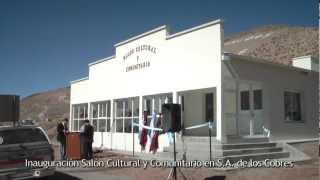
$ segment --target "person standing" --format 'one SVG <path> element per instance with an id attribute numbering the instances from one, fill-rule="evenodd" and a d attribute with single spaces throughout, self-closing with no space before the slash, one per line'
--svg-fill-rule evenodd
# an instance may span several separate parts
<path id="1" fill-rule="evenodd" d="M 81 152 L 81 157 L 82 159 L 86 159 L 88 160 L 93 158 L 93 154 L 92 145 L 93 141 L 94 129 L 92 125 L 90 124 L 89 120 L 85 120 L 83 125 L 81 126 L 80 130 L 80 134 Z"/>
<path id="2" fill-rule="evenodd" d="M 68 131 L 68 120 L 66 117 L 63 121 L 58 123 L 57 128 L 57 141 L 59 142 L 60 146 L 60 154 L 61 160 L 65 160 L 67 159 L 66 146 L 66 135 Z"/>
<path id="3" fill-rule="evenodd" d="M 87 138 L 88 138 L 87 145 L 88 153 L 87 158 L 89 159 L 93 159 L 93 151 L 92 146 L 94 134 L 94 128 L 89 122 L 88 120 L 88 123 L 86 127 L 86 130 L 85 130 Z"/>
<path id="4" fill-rule="evenodd" d="M 80 149 L 81 159 L 86 159 L 85 153 L 86 155 L 87 151 L 85 144 L 85 133 L 86 119 L 85 121 L 80 128 Z"/>

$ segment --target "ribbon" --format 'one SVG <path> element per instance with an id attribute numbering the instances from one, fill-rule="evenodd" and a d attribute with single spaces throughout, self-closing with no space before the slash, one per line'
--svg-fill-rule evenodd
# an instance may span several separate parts
<path id="1" fill-rule="evenodd" d="M 209 123 L 203 123 L 205 124 L 196 125 L 185 128 L 183 129 L 188 130 L 199 128 L 204 127 L 205 127 L 209 125 Z"/>
<path id="2" fill-rule="evenodd" d="M 213 124 L 210 120 L 209 122 L 203 124 L 191 126 L 190 127 L 184 128 L 184 130 L 188 130 L 195 129 L 203 127 L 207 127 L 206 126 L 211 129 L 212 129 L 214 125 Z M 151 130 L 159 131 L 163 131 L 163 129 L 159 128 L 149 127 L 151 126 L 146 126 L 141 124 L 135 123 L 133 123 L 133 126 L 136 126 Z"/>
<path id="3" fill-rule="evenodd" d="M 143 124 L 133 123 L 133 126 L 136 126 L 144 128 L 149 130 L 162 131 L 164 130 L 160 128 L 153 128 L 149 126 L 141 125 Z"/>

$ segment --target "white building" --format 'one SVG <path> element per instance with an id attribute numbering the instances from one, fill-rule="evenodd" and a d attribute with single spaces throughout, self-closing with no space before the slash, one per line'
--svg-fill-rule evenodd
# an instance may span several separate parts
<path id="1" fill-rule="evenodd" d="M 90 119 L 96 128 L 94 140 L 94 146 L 131 151 L 134 143 L 136 152 L 140 150 L 138 139 L 138 128 L 131 127 L 132 121 L 137 123 L 142 119 L 143 109 L 152 112 L 161 112 L 161 104 L 168 102 L 178 103 L 182 104 L 182 122 L 185 127 L 206 123 L 211 118 L 214 122 L 213 134 L 216 140 L 226 144 L 229 137 L 242 136 L 250 137 L 267 136 L 271 140 L 309 138 L 317 138 L 318 120 L 318 73 L 312 70 L 315 68 L 305 69 L 313 65 L 304 65 L 304 63 L 316 63 L 308 57 L 302 58 L 301 64 L 297 58 L 294 64 L 300 67 L 287 66 L 249 57 L 224 53 L 224 46 L 223 23 L 220 19 L 171 35 L 165 25 L 119 43 L 115 45 L 115 55 L 89 64 L 89 76 L 75 81 L 71 81 L 71 101 L 70 126 L 73 131 L 78 131 L 84 119 Z M 186 132 L 186 136 L 205 136 L 208 132 L 208 127 L 197 128 Z M 160 135 L 160 151 L 165 146 L 169 145 L 167 135 Z"/>

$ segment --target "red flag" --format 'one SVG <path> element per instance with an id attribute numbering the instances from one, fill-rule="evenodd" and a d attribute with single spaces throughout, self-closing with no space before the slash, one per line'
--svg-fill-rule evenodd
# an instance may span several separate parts
<path id="1" fill-rule="evenodd" d="M 153 154 L 155 154 L 159 146 L 158 143 L 158 137 L 160 132 L 159 131 L 155 131 L 153 134 L 153 136 L 151 140 L 150 151 L 149 149 L 150 153 L 152 150 Z M 157 120 L 156 126 L 158 129 L 161 125 L 161 115 L 159 112 L 159 116 Z"/>
<path id="2" fill-rule="evenodd" d="M 147 134 L 147 129 L 146 129 L 142 127 L 142 129 L 140 135 L 140 141 L 141 149 L 144 150 L 147 142 L 147 137 L 148 139 Z M 143 124 L 146 125 L 147 125 L 147 115 L 148 115 L 147 111 L 144 111 L 144 120 Z"/>

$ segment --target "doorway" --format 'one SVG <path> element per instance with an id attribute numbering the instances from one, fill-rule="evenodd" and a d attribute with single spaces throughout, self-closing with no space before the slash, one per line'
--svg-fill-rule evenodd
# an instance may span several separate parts
<path id="1" fill-rule="evenodd" d="M 180 96 L 182 107 L 182 120 L 184 128 L 187 128 L 200 125 L 203 125 L 210 121 L 213 122 L 212 136 L 216 136 L 216 88 L 206 88 L 204 89 L 200 89 L 184 91 L 178 93 L 178 96 Z M 208 136 L 208 125 L 195 128 L 184 131 L 184 136 Z"/>
<path id="2" fill-rule="evenodd" d="M 239 85 L 239 93 L 238 98 L 239 96 L 239 101 L 238 107 L 239 105 L 238 126 L 238 131 L 239 135 L 245 136 L 248 135 L 252 136 L 255 135 L 260 135 L 264 132 L 262 128 L 264 119 L 263 118 L 263 90 L 262 85 L 258 83 L 248 82 L 241 82 Z"/>

